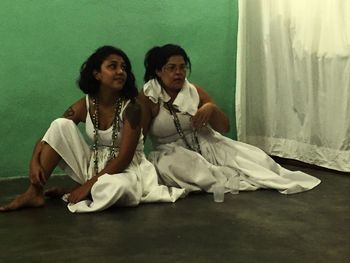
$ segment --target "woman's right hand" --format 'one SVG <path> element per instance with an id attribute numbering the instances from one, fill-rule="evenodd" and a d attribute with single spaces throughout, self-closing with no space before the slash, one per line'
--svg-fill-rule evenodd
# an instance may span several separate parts
<path id="1" fill-rule="evenodd" d="M 31 160 L 30 169 L 29 174 L 30 182 L 35 185 L 39 185 L 43 187 L 46 184 L 47 178 L 46 178 L 44 170 L 38 161 Z"/>

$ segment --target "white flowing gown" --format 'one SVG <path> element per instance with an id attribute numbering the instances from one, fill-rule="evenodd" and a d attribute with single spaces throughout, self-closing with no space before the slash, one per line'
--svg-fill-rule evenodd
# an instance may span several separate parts
<path id="1" fill-rule="evenodd" d="M 155 168 L 146 158 L 143 151 L 143 138 L 141 134 L 137 147 L 136 152 L 131 163 L 126 170 L 121 173 L 115 174 L 105 174 L 99 177 L 97 181 L 93 186 L 91 190 L 91 194 L 92 200 L 84 200 L 75 204 L 69 203 L 67 208 L 72 212 L 91 212 L 103 210 L 113 205 L 126 206 L 135 206 L 142 202 L 175 202 L 179 197 L 184 196 L 184 189 L 180 189 L 157 184 L 158 180 Z M 86 142 L 78 128 L 73 121 L 63 118 L 59 118 L 52 122 L 50 127 L 47 131 L 42 140 L 49 144 L 62 158 L 59 165 L 64 171 L 68 175 L 79 184 L 83 184 L 93 176 L 94 164 L 94 157 L 93 152 Z M 112 126 L 108 130 L 98 130 L 99 137 L 98 158 L 99 170 L 103 169 L 107 163 L 112 141 Z M 92 140 L 94 128 L 89 111 L 89 103 L 88 96 L 86 96 L 87 114 L 85 128 L 87 136 Z M 125 109 L 129 102 L 128 100 L 123 106 L 120 115 L 122 121 Z M 117 145 L 119 145 L 122 134 L 118 132 L 117 139 Z M 118 147 L 116 151 L 118 154 Z"/>
<path id="2" fill-rule="evenodd" d="M 282 167 L 263 151 L 256 147 L 227 138 L 209 127 L 204 128 L 197 132 L 198 139 L 202 154 L 188 149 L 176 130 L 171 113 L 164 107 L 164 103 L 170 100 L 170 96 L 162 89 L 157 80 L 153 79 L 146 83 L 143 88 L 145 95 L 154 103 L 159 103 L 160 107 L 159 113 L 153 121 L 150 130 L 150 135 L 154 148 L 147 157 L 154 165 L 162 182 L 169 186 L 185 188 L 186 192 L 197 191 L 213 192 L 213 185 L 220 184 L 225 186 L 225 192 L 231 191 L 233 187 L 230 179 L 235 176 L 239 176 L 239 191 L 260 189 L 275 189 L 284 194 L 292 194 L 312 189 L 319 184 L 321 180 L 300 171 L 291 171 Z M 172 105 L 178 110 L 177 115 L 185 135 L 192 146 L 196 144 L 190 122 L 191 116 L 195 116 L 199 103 L 199 96 L 196 88 L 186 80 L 184 85 Z"/>

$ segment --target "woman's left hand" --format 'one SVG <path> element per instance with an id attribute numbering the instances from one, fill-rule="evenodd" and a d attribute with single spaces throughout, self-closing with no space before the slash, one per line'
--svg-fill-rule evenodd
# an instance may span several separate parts
<path id="1" fill-rule="evenodd" d="M 72 191 L 69 196 L 68 199 L 69 202 L 74 204 L 79 202 L 85 199 L 87 199 L 87 197 L 90 193 L 93 184 L 91 180 L 89 180 L 84 184 Z"/>
<path id="2" fill-rule="evenodd" d="M 197 110 L 197 112 L 192 118 L 192 124 L 194 128 L 194 129 L 198 130 L 202 128 L 207 126 L 207 125 L 210 121 L 211 116 L 215 106 L 213 103 L 209 102 L 208 102 L 204 104 Z"/>

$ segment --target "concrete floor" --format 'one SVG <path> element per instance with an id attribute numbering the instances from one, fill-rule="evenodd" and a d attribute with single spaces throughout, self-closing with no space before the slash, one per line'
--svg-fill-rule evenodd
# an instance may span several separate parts
<path id="1" fill-rule="evenodd" d="M 225 194 L 225 203 L 214 203 L 211 195 L 205 193 L 192 195 L 173 204 L 143 204 L 135 208 L 112 208 L 103 212 L 91 214 L 72 214 L 67 210 L 64 202 L 60 200 L 48 200 L 45 207 L 0 214 L 0 262 L 222 262 L 338 262 L 350 262 L 350 175 L 327 170 L 307 167 L 299 167 L 294 164 L 283 164 L 291 170 L 302 170 L 321 179 L 322 183 L 312 191 L 291 195 L 283 195 L 273 190 L 260 190 L 253 192 L 242 192 L 238 195 Z M 27 180 L 0 181 L 0 204 L 27 188 Z M 52 185 L 68 185 L 71 181 L 66 177 L 53 177 L 51 181 Z"/>

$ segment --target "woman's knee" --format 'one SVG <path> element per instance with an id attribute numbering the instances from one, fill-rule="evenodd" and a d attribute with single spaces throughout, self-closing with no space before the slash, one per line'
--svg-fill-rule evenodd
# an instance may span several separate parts
<path id="1" fill-rule="evenodd" d="M 70 134 L 73 132 L 77 131 L 77 127 L 73 121 L 65 118 L 57 118 L 59 119 L 55 119 L 51 124 L 49 130 L 51 132 L 57 136 L 61 134 L 64 137 L 68 136 L 68 134 Z"/>
<path id="2" fill-rule="evenodd" d="M 53 127 L 61 129 L 66 129 L 64 128 L 75 126 L 74 122 L 72 120 L 64 118 L 59 118 L 55 119 L 51 124 L 51 127 Z"/>

